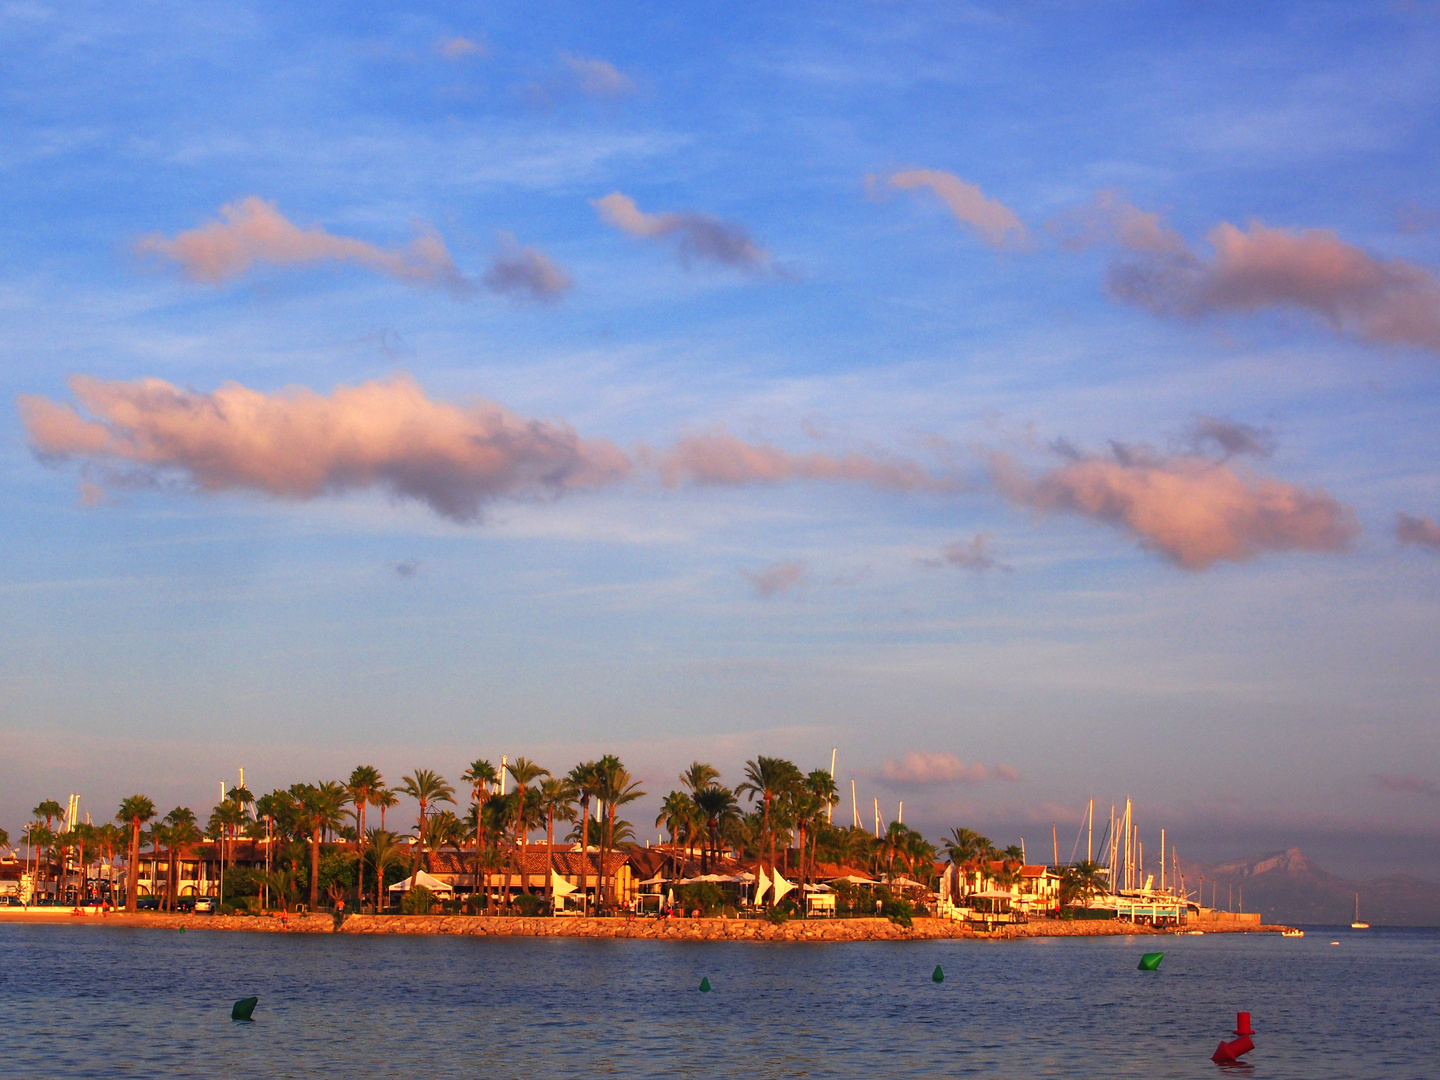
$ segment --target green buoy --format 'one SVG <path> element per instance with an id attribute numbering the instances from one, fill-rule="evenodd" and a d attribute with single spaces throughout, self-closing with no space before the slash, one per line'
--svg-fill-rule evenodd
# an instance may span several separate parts
<path id="1" fill-rule="evenodd" d="M 944 974 L 941 966 L 937 964 L 932 975 L 932 981 L 938 984 L 944 982 Z"/>
<path id="2" fill-rule="evenodd" d="M 258 997 L 254 996 L 236 1001 L 232 1009 L 232 1020 L 241 1021 L 249 1021 L 258 1002 Z"/>
<path id="3" fill-rule="evenodd" d="M 1157 971 L 1165 955 L 1164 951 L 1155 953 L 1148 953 L 1143 955 L 1138 966 L 1138 970 L 1149 971 Z"/>
<path id="4" fill-rule="evenodd" d="M 699 992 L 711 992 L 711 985 L 707 977 L 702 977 L 702 980 L 699 986 Z"/>

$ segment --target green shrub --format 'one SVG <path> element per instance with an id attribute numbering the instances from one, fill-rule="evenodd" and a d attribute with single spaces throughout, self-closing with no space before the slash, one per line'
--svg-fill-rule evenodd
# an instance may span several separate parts
<path id="1" fill-rule="evenodd" d="M 426 886 L 417 885 L 405 893 L 401 905 L 402 914 L 410 915 L 421 914 L 429 914 L 435 903 L 435 896 Z"/>
<path id="2" fill-rule="evenodd" d="M 896 924 L 907 928 L 911 926 L 914 913 L 914 906 L 912 902 L 901 895 L 894 894 L 886 886 L 880 886 L 875 891 L 875 899 L 880 901 L 880 907 L 879 914 Z"/>
<path id="3" fill-rule="evenodd" d="M 708 881 L 681 886 L 675 889 L 676 909 L 686 914 L 698 908 L 704 916 L 713 916 L 725 909 L 727 901 L 725 894 L 717 885 Z"/>
<path id="4" fill-rule="evenodd" d="M 514 898 L 514 905 L 522 917 L 536 917 L 545 910 L 547 905 L 543 896 L 525 893 L 521 893 Z"/>

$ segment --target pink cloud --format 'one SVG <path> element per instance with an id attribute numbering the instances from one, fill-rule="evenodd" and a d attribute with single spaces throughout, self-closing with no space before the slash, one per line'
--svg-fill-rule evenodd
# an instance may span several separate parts
<path id="1" fill-rule="evenodd" d="M 490 47 L 486 41 L 457 36 L 437 41 L 436 49 L 443 58 L 452 62 L 456 62 L 474 57 L 483 58 L 489 55 Z"/>
<path id="2" fill-rule="evenodd" d="M 707 486 L 735 486 L 757 483 L 777 483 L 797 479 L 856 482 L 887 491 L 956 490 L 955 482 L 932 475 L 916 462 L 855 453 L 836 455 L 817 453 L 795 454 L 776 447 L 746 442 L 719 429 L 705 434 L 687 436 L 666 452 L 646 452 L 646 459 L 655 467 L 663 483 L 671 487 L 686 482 Z"/>
<path id="3" fill-rule="evenodd" d="M 1440 553 L 1440 525 L 1428 516 L 1416 516 L 1400 513 L 1396 516 L 1395 533 L 1398 541 L 1402 544 L 1411 544 L 1423 547 Z"/>
<path id="4" fill-rule="evenodd" d="M 565 271 L 547 256 L 533 247 L 519 245 L 511 234 L 502 234 L 500 251 L 482 282 L 494 292 L 550 303 L 558 300 L 573 287 L 573 281 Z"/>
<path id="5" fill-rule="evenodd" d="M 938 557 L 921 559 L 925 565 L 933 567 L 954 566 L 981 572 L 993 569 L 1009 572 L 1014 568 L 996 561 L 989 537 L 986 533 L 978 533 L 970 540 L 953 542 L 942 549 Z"/>
<path id="6" fill-rule="evenodd" d="M 1011 501 L 1042 512 L 1065 511 L 1116 526 L 1138 537 L 1141 544 L 1187 569 L 1200 570 L 1222 560 L 1243 561 L 1268 551 L 1341 551 L 1360 533 L 1354 512 L 1321 490 L 1308 490 L 1273 479 L 1253 477 L 1229 463 L 1192 455 L 1165 456 L 1116 444 L 1110 456 L 1075 454 L 1060 466 L 1032 478 L 1005 454 L 992 456 L 992 475 L 999 490 Z"/>
<path id="7" fill-rule="evenodd" d="M 1111 242 L 1130 255 L 1110 268 L 1108 286 L 1113 296 L 1163 316 L 1194 318 L 1234 312 L 1251 313 L 1267 308 L 1295 307 L 1319 316 L 1331 328 L 1366 340 L 1440 351 L 1440 281 L 1432 271 L 1401 259 L 1382 259 L 1344 241 L 1331 229 L 1278 229 L 1254 220 L 1244 229 L 1222 221 L 1206 235 L 1213 254 L 1208 257 L 1190 248 L 1158 215 L 1139 210 L 1112 192 L 1099 194 L 1095 205 L 1078 213 L 1082 226 L 1069 235 L 1075 243 Z"/>
<path id="8" fill-rule="evenodd" d="M 887 491 L 958 491 L 955 483 L 929 473 L 914 461 L 863 454 L 796 454 L 715 432 L 685 438 L 667 450 L 637 449 L 633 458 L 606 440 L 581 439 L 567 424 L 523 418 L 490 401 L 461 406 L 431 400 L 408 376 L 336 389 L 329 397 L 301 387 L 270 394 L 231 383 L 209 394 L 181 389 L 157 379 L 116 383 L 76 375 L 69 382 L 79 406 L 22 394 L 16 401 L 32 449 L 44 459 L 80 459 L 103 470 L 84 478 L 124 487 L 152 486 L 177 474 L 205 491 L 243 489 L 275 497 L 303 499 L 374 486 L 421 501 L 454 520 L 472 520 L 491 499 L 548 496 L 619 482 L 641 465 L 666 485 L 740 486 L 806 479 L 860 484 Z"/>
<path id="9" fill-rule="evenodd" d="M 614 98 L 627 96 L 636 92 L 636 83 L 612 64 L 601 59 L 568 54 L 562 54 L 561 60 L 575 81 L 577 89 L 588 96 Z"/>
<path id="10" fill-rule="evenodd" d="M 1431 798 L 1440 798 L 1440 787 L 1433 781 L 1411 775 L 1392 775 L 1376 774 L 1373 778 L 1379 788 L 1396 793 L 1417 794 Z"/>
<path id="11" fill-rule="evenodd" d="M 648 239 L 674 238 L 678 243 L 682 259 L 711 262 L 754 273 L 772 269 L 769 254 L 755 242 L 741 225 L 694 212 L 644 213 L 631 198 L 617 191 L 592 201 L 602 219 L 614 227 L 632 236 Z"/>
<path id="12" fill-rule="evenodd" d="M 806 569 L 804 562 L 794 561 L 775 563 L 757 572 L 741 570 L 742 575 L 750 581 L 759 596 L 766 598 L 789 591 L 801 585 L 805 579 Z"/>
<path id="13" fill-rule="evenodd" d="M 81 457 L 177 471 L 206 491 L 241 489 L 296 500 L 375 486 L 423 502 L 442 515 L 462 522 L 476 518 L 486 503 L 498 498 L 546 497 L 617 482 L 629 474 L 630 459 L 609 441 L 580 439 L 568 425 L 521 417 L 487 401 L 463 407 L 429 400 L 413 381 L 404 377 L 336 389 L 329 397 L 302 388 L 267 394 L 229 383 L 209 395 L 183 390 L 157 379 L 112 383 L 76 375 L 69 385 L 89 419 L 73 406 L 34 396 L 20 396 L 18 405 L 30 444 L 38 453 L 55 458 Z"/>
<path id="14" fill-rule="evenodd" d="M 1143 252 L 1158 256 L 1188 256 L 1188 247 L 1183 237 L 1166 223 L 1162 216 L 1156 212 L 1142 210 L 1129 202 L 1120 191 L 1107 190 L 1097 192 L 1090 203 L 1059 215 L 1046 224 L 1064 247 L 1081 248 L 1097 244 L 1116 245 L 1132 252 Z"/>
<path id="15" fill-rule="evenodd" d="M 990 780 L 1015 781 L 1020 779 L 1016 770 L 1006 765 L 989 766 L 977 763 L 967 763 L 949 752 L 911 752 L 905 754 L 898 760 L 888 760 L 881 766 L 880 777 L 891 784 L 920 786 L 956 783 L 975 783 Z"/>
<path id="16" fill-rule="evenodd" d="M 156 234 L 141 238 L 136 245 L 139 252 L 159 255 L 175 263 L 189 279 L 215 285 L 241 276 L 257 266 L 288 266 L 327 263 L 352 264 L 412 284 L 439 286 L 461 295 L 473 289 L 452 261 L 443 240 L 434 232 L 424 232 L 405 248 L 387 249 L 357 239 L 335 235 L 319 227 L 301 228 L 282 215 L 273 203 L 251 196 L 221 208 L 220 219 L 169 238 Z"/>
<path id="17" fill-rule="evenodd" d="M 985 195 L 979 187 L 950 173 L 932 169 L 917 169 L 894 173 L 886 178 L 886 183 L 899 190 L 913 191 L 928 189 L 944 202 L 958 222 L 976 233 L 983 242 L 992 247 L 1014 249 L 1026 246 L 1029 239 L 1028 229 L 1014 211 L 1001 202 Z"/>

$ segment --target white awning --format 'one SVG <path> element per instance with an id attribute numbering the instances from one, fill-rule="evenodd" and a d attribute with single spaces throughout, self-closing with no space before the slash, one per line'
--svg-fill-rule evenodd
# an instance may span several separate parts
<path id="1" fill-rule="evenodd" d="M 453 886 L 421 870 L 413 879 L 415 884 L 426 888 L 433 892 L 454 892 Z M 408 876 L 388 888 L 390 892 L 409 892 L 412 884 L 412 877 Z"/>

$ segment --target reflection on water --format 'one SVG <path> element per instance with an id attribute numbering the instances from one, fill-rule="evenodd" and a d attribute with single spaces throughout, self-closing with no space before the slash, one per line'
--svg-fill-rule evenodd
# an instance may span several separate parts
<path id="1" fill-rule="evenodd" d="M 0 1027 L 7 1035 L 1 1072 L 10 1077 L 168 1076 L 243 1077 L 551 1077 L 607 1073 L 659 1077 L 812 1077 L 1073 1076 L 1161 1078 L 1234 1076 L 1209 1061 L 1242 1009 L 1253 1013 L 1257 1047 L 1249 1056 L 1253 1077 L 1434 1077 L 1440 1050 L 1440 931 L 1375 931 L 1363 936 L 1211 935 L 1170 939 L 1158 973 L 1135 970 L 1154 939 L 1061 939 L 810 945 L 202 933 L 185 933 L 105 927 L 0 925 Z M 251 994 L 260 998 L 251 1024 L 231 1022 L 231 1006 Z M 939 985 L 930 977 L 939 963 L 947 976 Z"/>

